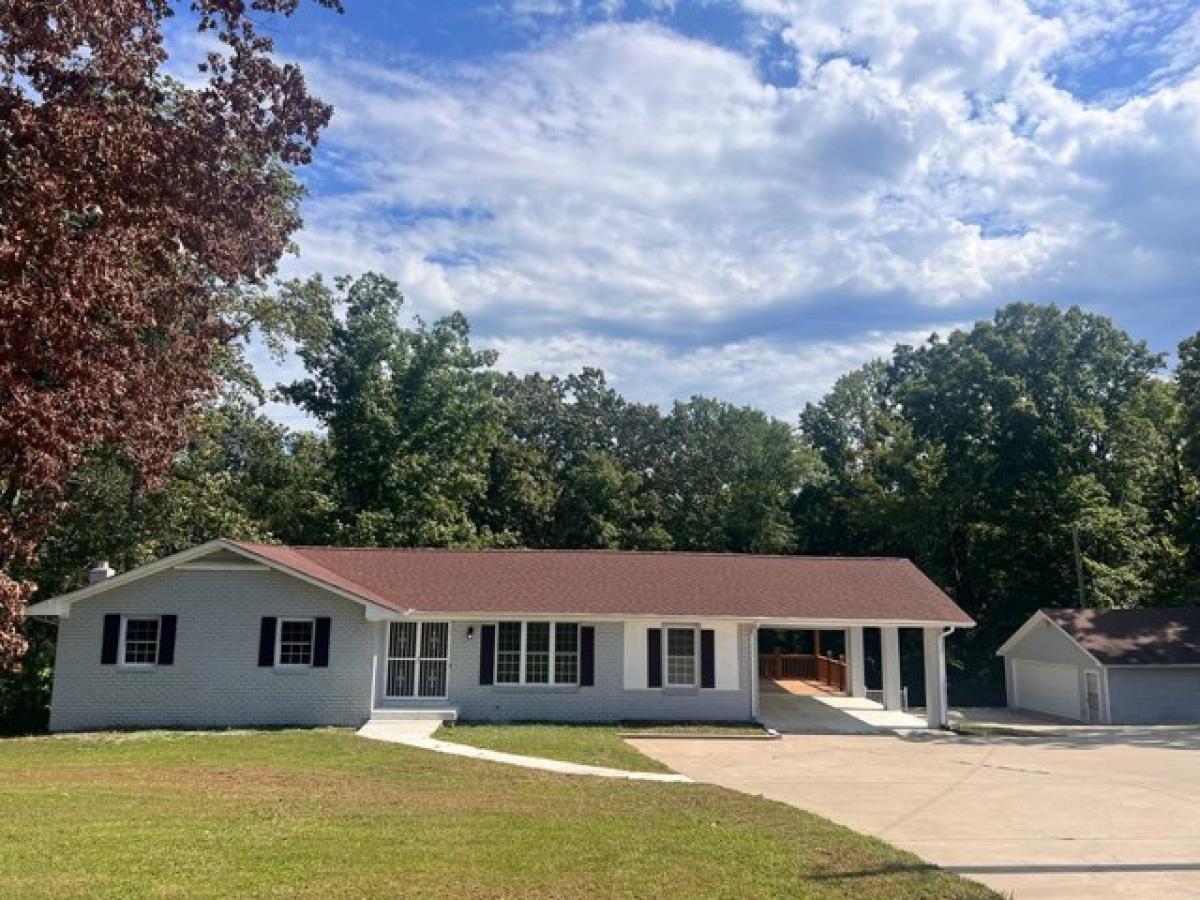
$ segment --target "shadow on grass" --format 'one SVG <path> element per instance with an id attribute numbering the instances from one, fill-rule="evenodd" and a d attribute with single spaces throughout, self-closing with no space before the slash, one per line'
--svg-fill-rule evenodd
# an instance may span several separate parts
<path id="1" fill-rule="evenodd" d="M 836 881 L 865 878 L 873 878 L 894 875 L 929 875 L 943 870 L 933 864 L 918 862 L 911 863 L 892 863 L 873 867 L 854 870 L 811 874 L 808 877 L 815 881 Z"/>

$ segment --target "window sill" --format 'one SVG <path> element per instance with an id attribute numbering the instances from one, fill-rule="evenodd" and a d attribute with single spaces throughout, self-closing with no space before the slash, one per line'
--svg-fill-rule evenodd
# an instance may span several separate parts
<path id="1" fill-rule="evenodd" d="M 272 667 L 274 672 L 286 674 L 293 674 L 306 673 L 312 671 L 314 666 L 305 664 L 276 664 Z"/>
<path id="2" fill-rule="evenodd" d="M 118 670 L 134 672 L 149 672 L 154 671 L 159 667 L 154 663 L 117 663 Z"/>

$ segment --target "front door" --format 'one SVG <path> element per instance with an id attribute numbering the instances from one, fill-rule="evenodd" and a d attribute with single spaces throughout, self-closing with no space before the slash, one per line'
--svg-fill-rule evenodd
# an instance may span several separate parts
<path id="1" fill-rule="evenodd" d="M 393 622 L 389 624 L 385 696 L 389 698 L 445 698 L 447 694 L 449 624 L 445 622 Z"/>

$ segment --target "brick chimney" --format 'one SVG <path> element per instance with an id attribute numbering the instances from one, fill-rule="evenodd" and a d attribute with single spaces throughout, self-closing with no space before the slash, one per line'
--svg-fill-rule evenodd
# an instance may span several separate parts
<path id="1" fill-rule="evenodd" d="M 89 570 L 87 578 L 89 584 L 96 584 L 114 576 L 116 571 L 111 568 L 105 559 L 96 563 L 94 567 Z"/>

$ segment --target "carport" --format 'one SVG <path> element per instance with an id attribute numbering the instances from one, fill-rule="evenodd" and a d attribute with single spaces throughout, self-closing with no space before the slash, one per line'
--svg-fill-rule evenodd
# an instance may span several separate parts
<path id="1" fill-rule="evenodd" d="M 778 620 L 760 622 L 753 642 L 758 654 L 754 704 L 757 717 L 781 731 L 816 733 L 852 733 L 889 728 L 911 728 L 921 720 L 905 713 L 907 691 L 901 676 L 901 628 L 915 628 L 921 632 L 926 703 L 924 724 L 934 729 L 947 725 L 947 700 L 945 638 L 955 627 L 942 624 L 886 622 L 849 623 Z M 880 649 L 880 683 L 868 686 L 866 636 L 870 629 L 877 629 Z M 790 640 L 772 642 L 770 637 L 785 633 Z M 791 644 L 790 652 L 779 652 L 779 644 Z"/>

